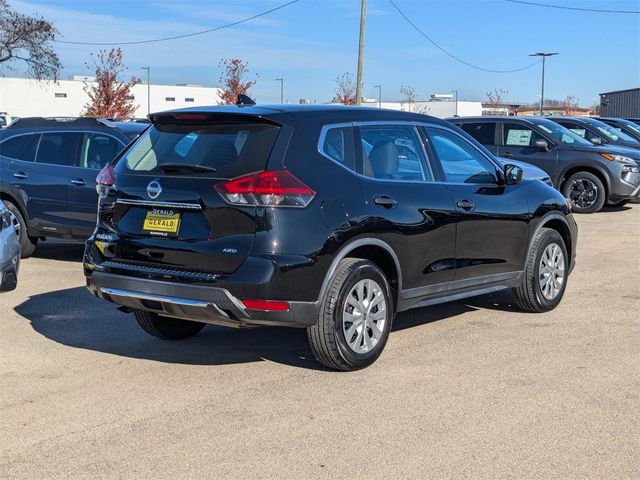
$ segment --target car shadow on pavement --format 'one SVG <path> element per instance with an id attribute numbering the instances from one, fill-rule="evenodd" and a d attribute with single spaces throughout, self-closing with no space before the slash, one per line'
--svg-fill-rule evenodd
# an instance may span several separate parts
<path id="1" fill-rule="evenodd" d="M 165 341 L 151 337 L 140 329 L 132 315 L 119 312 L 114 305 L 93 297 L 82 286 L 35 295 L 13 309 L 20 315 L 30 321 L 34 330 L 47 338 L 64 345 L 122 356 L 169 363 L 203 365 L 221 365 L 265 361 L 270 361 L 307 369 L 327 370 L 316 361 L 307 343 L 305 329 L 271 327 L 248 329 L 236 329 L 209 325 L 198 335 L 190 339 L 178 341 Z M 473 299 L 474 303 L 456 302 L 417 309 L 399 314 L 394 323 L 394 330 L 401 330 L 460 315 L 493 303 L 492 299 L 481 300 Z"/>
<path id="2" fill-rule="evenodd" d="M 77 243 L 54 241 L 47 241 L 39 242 L 39 243 L 32 257 L 36 258 L 65 261 L 83 261 L 84 243 Z"/>

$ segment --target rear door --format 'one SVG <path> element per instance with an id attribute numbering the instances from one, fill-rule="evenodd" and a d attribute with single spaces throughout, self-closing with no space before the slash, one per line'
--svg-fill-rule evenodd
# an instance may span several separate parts
<path id="1" fill-rule="evenodd" d="M 552 178 L 556 178 L 556 174 L 558 167 L 558 151 L 555 147 L 554 143 L 529 126 L 524 124 L 506 121 L 502 123 L 502 142 L 498 149 L 498 156 L 508 159 L 511 158 L 534 165 L 542 169 Z M 535 140 L 543 140 L 547 142 L 549 150 L 545 151 L 535 146 Z"/>
<path id="2" fill-rule="evenodd" d="M 424 148 L 424 138 L 417 127 L 411 124 L 392 124 L 376 123 L 359 125 L 356 129 L 356 150 L 361 156 L 363 167 L 361 183 L 366 201 L 370 204 L 371 221 L 375 222 L 379 238 L 391 246 L 398 256 L 402 272 L 403 299 L 408 300 L 447 290 L 449 281 L 454 277 L 455 214 L 452 199 L 445 185 L 435 181 L 433 168 Z"/>
<path id="3" fill-rule="evenodd" d="M 97 211 L 97 205 L 96 178 L 100 170 L 109 162 L 114 159 L 125 146 L 123 142 L 108 134 L 93 132 L 84 132 L 77 159 L 76 168 L 70 181 L 69 203 L 73 218 L 73 235 L 89 237 L 95 227 Z"/>
<path id="4" fill-rule="evenodd" d="M 489 150 L 492 154 L 497 155 L 498 151 L 499 132 L 497 130 L 497 121 L 480 121 L 478 122 L 466 122 L 459 125 L 464 131 L 470 135 Z"/>
<path id="5" fill-rule="evenodd" d="M 242 178 L 265 169 L 271 153 L 280 140 L 280 127 L 254 118 L 236 121 L 227 118 L 217 122 L 215 114 L 202 121 L 183 122 L 169 119 L 148 129 L 116 164 L 116 187 L 102 203 L 101 217 L 110 216 L 107 222 L 114 227 L 119 239 L 117 247 L 109 256 L 120 262 L 172 266 L 224 274 L 233 272 L 246 258 L 251 248 L 257 229 L 269 229 L 263 218 L 258 218 L 252 196 L 243 193 L 253 180 Z M 269 200 L 276 202 L 283 200 L 275 195 Z M 219 191 L 224 187 L 224 195 Z"/>
<path id="6" fill-rule="evenodd" d="M 528 242 L 529 212 L 524 193 L 526 184 L 512 185 L 502 185 L 499 179 L 496 166 L 487 156 L 460 135 L 450 129 L 434 126 L 426 128 L 434 152 L 438 159 L 444 181 L 455 202 L 457 215 L 457 229 L 455 246 L 456 274 L 452 284 L 454 288 L 465 288 L 514 277 L 522 269 Z"/>

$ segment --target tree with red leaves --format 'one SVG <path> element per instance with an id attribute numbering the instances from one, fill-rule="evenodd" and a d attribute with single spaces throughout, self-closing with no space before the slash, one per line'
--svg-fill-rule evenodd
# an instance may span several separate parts
<path id="1" fill-rule="evenodd" d="M 122 62 L 122 50 L 118 48 L 108 51 L 100 50 L 94 61 L 94 66 L 87 65 L 88 69 L 95 68 L 95 84 L 85 83 L 85 91 L 89 97 L 89 101 L 85 106 L 84 116 L 93 117 L 120 118 L 129 118 L 133 116 L 136 109 L 131 98 L 131 88 L 141 80 L 133 76 L 128 83 L 122 81 L 122 76 L 126 70 Z"/>
<path id="2" fill-rule="evenodd" d="M 256 79 L 244 81 L 245 76 L 249 74 L 248 64 L 239 59 L 221 59 L 217 66 L 222 70 L 219 79 L 219 85 L 221 89 L 219 105 L 236 105 L 239 95 L 248 95 L 248 90 L 256 84 Z"/>
<path id="3" fill-rule="evenodd" d="M 568 95 L 562 102 L 563 115 L 570 116 L 574 115 L 579 107 L 577 97 L 572 95 Z"/>
<path id="4" fill-rule="evenodd" d="M 354 78 L 352 74 L 347 72 L 336 78 L 336 85 L 335 96 L 333 100 L 336 103 L 340 103 L 346 105 L 356 105 L 356 86 Z"/>

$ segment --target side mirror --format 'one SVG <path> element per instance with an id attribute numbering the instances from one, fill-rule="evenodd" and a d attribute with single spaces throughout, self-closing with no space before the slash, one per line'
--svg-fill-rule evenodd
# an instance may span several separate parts
<path id="1" fill-rule="evenodd" d="M 594 137 L 596 136 L 592 137 L 591 136 L 590 141 L 595 145 L 602 145 L 602 139 L 599 137 Z"/>
<path id="2" fill-rule="evenodd" d="M 506 164 L 504 167 L 504 173 L 505 183 L 508 185 L 515 185 L 521 183 L 524 173 L 522 168 L 516 165 L 510 164 Z"/>
<path id="3" fill-rule="evenodd" d="M 540 150 L 541 151 L 548 152 L 549 150 L 549 146 L 547 141 L 543 139 L 536 139 L 534 142 L 534 146 Z"/>

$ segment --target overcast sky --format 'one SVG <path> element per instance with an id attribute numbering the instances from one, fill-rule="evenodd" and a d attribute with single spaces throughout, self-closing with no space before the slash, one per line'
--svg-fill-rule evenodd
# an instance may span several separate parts
<path id="1" fill-rule="evenodd" d="M 561 52 L 559 56 L 548 59 L 545 97 L 560 99 L 575 94 L 583 105 L 590 105 L 599 92 L 640 86 L 640 15 L 584 12 L 546 8 L 498 0 L 450 1 L 424 0 L 395 0 L 396 4 L 426 33 L 443 47 L 467 62 L 489 69 L 517 69 L 533 62 L 527 54 L 539 51 Z M 141 66 L 151 65 L 152 83 L 193 83 L 216 87 L 219 75 L 217 64 L 220 58 L 239 58 L 247 61 L 252 72 L 260 75 L 252 93 L 261 102 L 278 102 L 280 93 L 278 78 L 285 78 L 285 98 L 294 103 L 303 98 L 324 102 L 332 98 L 337 75 L 356 71 L 360 0 L 302 0 L 294 4 L 258 19 L 228 29 L 179 40 L 123 47 L 124 59 L 131 75 L 144 76 Z M 369 0 L 364 72 L 365 96 L 377 97 L 375 85 L 382 84 L 383 100 L 400 100 L 400 85 L 413 85 L 420 100 L 432 94 L 458 90 L 460 99 L 484 100 L 488 91 L 499 88 L 509 92 L 505 100 L 516 102 L 536 102 L 540 87 L 540 66 L 515 73 L 497 74 L 479 71 L 457 62 L 437 49 L 410 27 L 387 0 Z M 289 0 L 220 1 L 192 0 L 51 0 L 45 1 L 9 0 L 12 6 L 22 12 L 36 12 L 53 21 L 65 40 L 87 42 L 123 42 L 183 34 L 214 27 L 241 19 L 283 4 Z M 90 73 L 84 64 L 100 46 L 56 44 L 56 48 L 65 67 L 63 76 Z M 612 10 L 640 10 L 640 1 L 540 0 L 536 3 L 587 8 L 604 8 Z M 21 73 L 4 71 L 4 75 L 17 75 Z"/>

